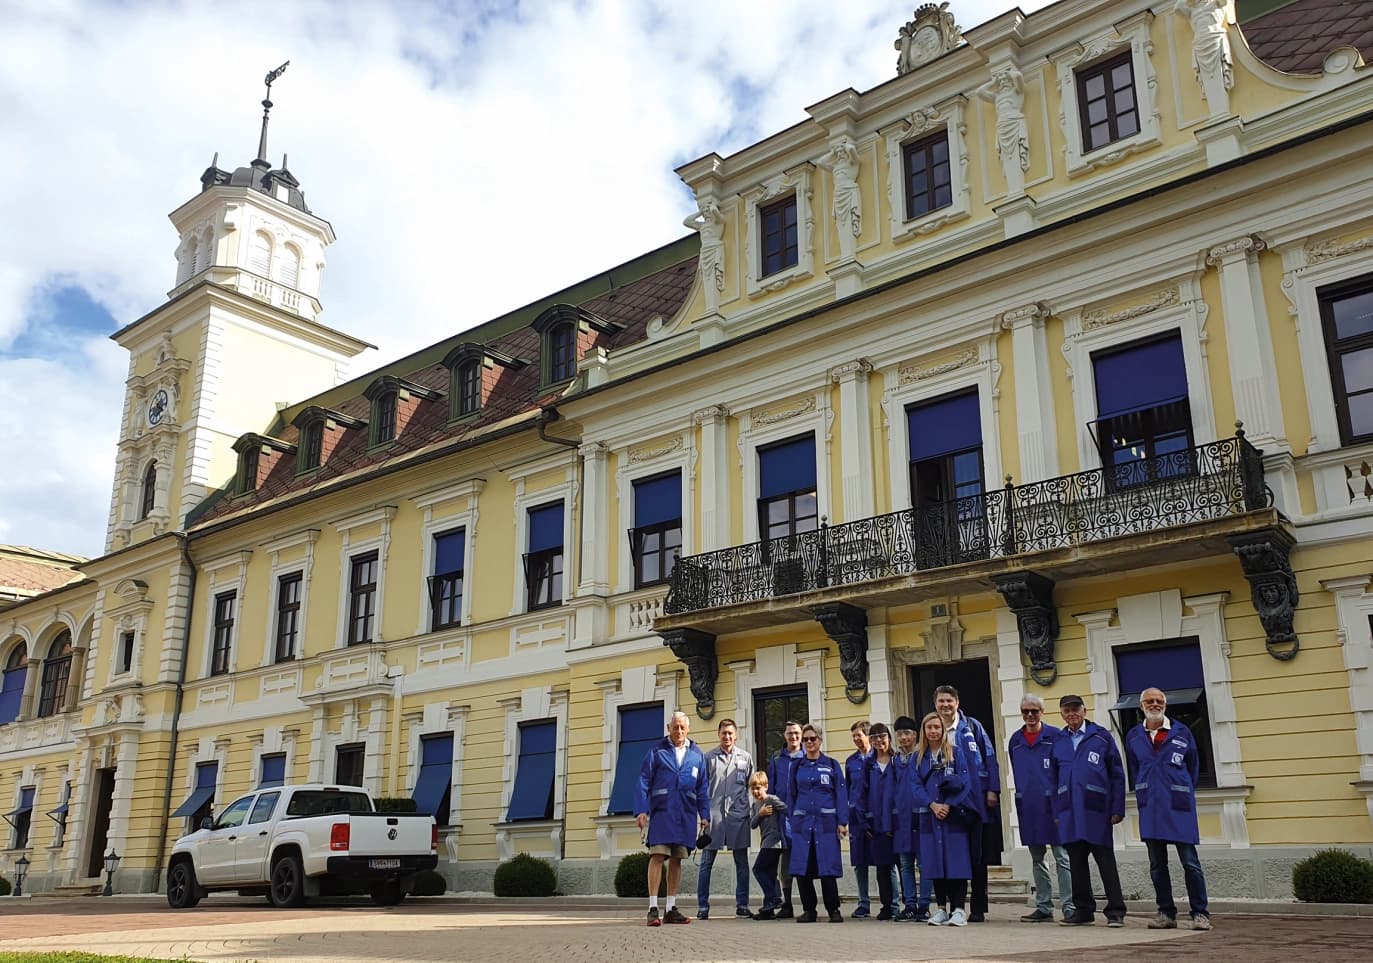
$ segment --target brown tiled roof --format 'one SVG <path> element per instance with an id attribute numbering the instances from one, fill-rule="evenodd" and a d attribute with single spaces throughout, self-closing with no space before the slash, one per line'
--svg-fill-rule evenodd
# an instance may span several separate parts
<path id="1" fill-rule="evenodd" d="M 370 451 L 368 428 L 348 429 L 319 470 L 297 477 L 295 456 L 277 458 L 256 492 L 210 502 L 193 520 L 196 527 L 219 521 L 279 498 L 321 487 L 343 476 L 355 475 L 434 445 L 474 437 L 494 425 L 555 403 L 565 388 L 541 392 L 540 337 L 532 328 L 524 327 L 485 342 L 484 346 L 529 364 L 512 370 L 497 364 L 499 376 L 478 416 L 449 425 L 449 371 L 439 362 L 399 374 L 410 382 L 445 393 L 437 400 L 423 400 L 392 445 Z M 697 263 L 693 256 L 577 305 L 624 327 L 618 332 L 597 335 L 596 345 L 612 351 L 644 339 L 648 322 L 655 316 L 672 317 L 688 296 Z M 371 379 L 359 379 L 357 393 L 343 401 L 334 401 L 329 407 L 343 415 L 370 421 L 370 401 L 362 394 Z M 298 443 L 299 428 L 288 424 L 273 432 L 276 437 L 293 445 Z"/>
<path id="2" fill-rule="evenodd" d="M 1373 0 L 1295 0 L 1240 24 L 1240 28 L 1254 53 L 1273 68 L 1290 73 L 1319 74 L 1326 56 L 1337 47 L 1348 46 L 1358 49 L 1366 61 L 1373 62 Z"/>
<path id="3" fill-rule="evenodd" d="M 67 584 L 83 576 L 71 566 L 85 560 L 78 557 L 44 552 L 17 546 L 0 546 L 0 596 L 29 596 L 43 593 Z"/>

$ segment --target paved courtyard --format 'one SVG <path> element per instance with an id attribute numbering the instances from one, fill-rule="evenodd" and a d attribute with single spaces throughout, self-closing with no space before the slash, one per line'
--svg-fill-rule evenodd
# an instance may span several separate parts
<path id="1" fill-rule="evenodd" d="M 1009 907 L 988 923 L 959 929 L 846 921 L 843 926 L 725 919 L 648 929 L 640 911 L 617 907 L 558 910 L 553 906 L 500 906 L 414 901 L 395 908 L 334 904 L 293 911 L 272 910 L 264 901 L 213 896 L 194 911 L 174 912 L 152 899 L 40 899 L 0 904 L 0 959 L 7 951 L 71 949 L 203 961 L 282 960 L 294 963 L 366 963 L 370 961 L 478 961 L 636 963 L 643 961 L 899 961 L 904 960 L 1133 961 L 1162 952 L 1196 961 L 1242 960 L 1248 963 L 1305 959 L 1327 963 L 1370 959 L 1373 919 L 1244 917 L 1218 918 L 1212 933 L 1147 930 L 1144 918 L 1131 918 L 1124 929 L 1019 924 Z"/>

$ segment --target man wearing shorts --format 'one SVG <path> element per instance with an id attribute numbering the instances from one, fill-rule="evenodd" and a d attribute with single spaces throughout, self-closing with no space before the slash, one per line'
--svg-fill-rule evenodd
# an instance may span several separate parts
<path id="1" fill-rule="evenodd" d="M 689 720 L 684 712 L 673 712 L 667 730 L 667 736 L 646 755 L 639 775 L 635 812 L 640 831 L 647 830 L 646 840 L 650 854 L 648 872 L 649 908 L 646 923 L 652 927 L 662 923 L 683 924 L 691 921 L 676 908 L 676 895 L 680 881 L 681 861 L 695 847 L 697 836 L 709 827 L 710 803 L 708 779 L 704 755 L 696 743 L 688 739 Z M 666 911 L 660 916 L 658 898 L 664 860 L 668 861 Z"/>

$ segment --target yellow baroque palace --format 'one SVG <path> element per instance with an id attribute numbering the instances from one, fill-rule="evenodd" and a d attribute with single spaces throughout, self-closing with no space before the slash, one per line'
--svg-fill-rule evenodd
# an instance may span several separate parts
<path id="1" fill-rule="evenodd" d="M 774 749 L 785 717 L 822 724 L 831 753 L 846 755 L 850 723 L 928 711 L 934 685 L 952 681 L 1004 751 L 1023 693 L 1084 695 L 1091 717 L 1120 731 L 1137 719 L 1139 690 L 1157 684 L 1203 743 L 1202 852 L 1214 896 L 1287 896 L 1292 862 L 1322 846 L 1373 846 L 1373 70 L 1314 16 L 1272 25 L 1308 0 L 1240 24 L 1226 3 L 1069 0 L 962 30 L 946 6 L 925 5 L 900 30 L 897 76 L 864 93 L 847 89 L 809 108 L 807 120 L 726 158 L 710 153 L 677 171 L 698 201 L 689 236 L 368 374 L 345 381 L 348 361 L 369 346 L 324 324 L 317 295 L 332 227 L 307 207 L 295 176 L 260 159 L 236 170 L 207 169 L 200 192 L 170 215 L 179 236 L 176 282 L 165 304 L 112 335 L 131 355 L 104 555 L 88 561 L 41 556 L 66 584 L 7 596 L 0 620 L 0 874 L 27 858 L 29 892 L 90 885 L 113 849 L 120 892 L 158 889 L 173 840 L 205 814 L 266 781 L 329 781 L 415 801 L 441 825 L 440 868 L 453 890 L 487 890 L 495 865 L 521 851 L 553 860 L 564 892 L 608 892 L 618 858 L 642 848 L 631 810 L 638 759 L 678 708 L 708 746 L 726 716 L 757 759 Z M 1128 890 L 1148 884 L 1133 802 L 1116 834 Z M 1006 805 L 1007 864 L 1028 868 Z"/>

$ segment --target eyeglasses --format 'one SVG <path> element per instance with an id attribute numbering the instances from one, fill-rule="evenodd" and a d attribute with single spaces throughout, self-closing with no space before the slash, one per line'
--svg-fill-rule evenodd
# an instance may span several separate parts
<path id="1" fill-rule="evenodd" d="M 809 736 L 803 736 L 802 741 L 807 743 L 820 741 L 818 736 L 813 735 Z"/>
<path id="2" fill-rule="evenodd" d="M 1042 709 L 1032 708 L 1030 709 L 1022 709 L 1021 712 L 1022 715 L 1039 715 L 1042 713 Z"/>

